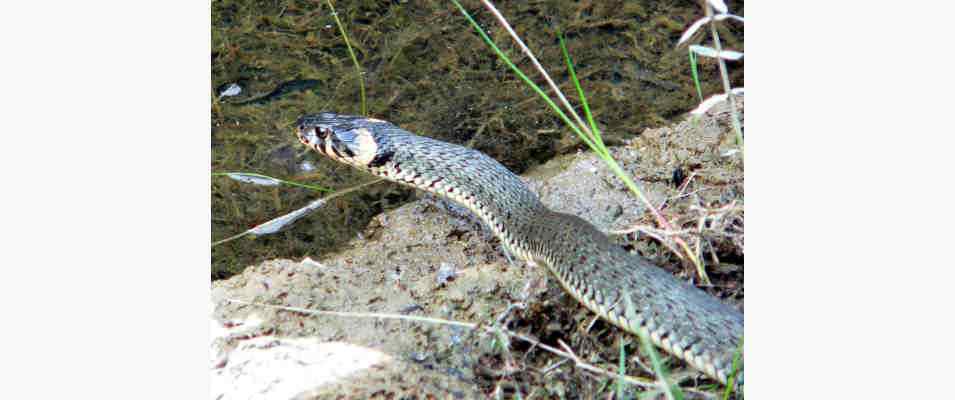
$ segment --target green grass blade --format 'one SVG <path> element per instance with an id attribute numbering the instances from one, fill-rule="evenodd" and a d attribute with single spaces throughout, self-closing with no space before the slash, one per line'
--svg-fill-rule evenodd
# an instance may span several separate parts
<path id="1" fill-rule="evenodd" d="M 616 391 L 616 399 L 624 399 L 624 382 L 622 378 L 626 373 L 625 365 L 626 355 L 624 341 L 620 339 L 620 346 L 619 359 L 618 372 L 621 377 L 617 380 Z"/>
<path id="2" fill-rule="evenodd" d="M 669 374 L 654 347 L 649 336 L 643 330 L 635 329 L 640 342 L 641 348 L 650 360 L 653 371 L 662 384 L 660 386 L 667 398 L 671 400 L 682 400 L 684 396 L 678 385 L 670 383 Z M 623 299 L 625 310 L 625 315 L 629 321 L 637 321 L 637 315 L 636 308 L 630 296 L 629 292 L 625 291 L 623 295 Z"/>
<path id="3" fill-rule="evenodd" d="M 558 33 L 559 43 L 567 65 L 570 76 L 574 84 L 592 132 L 596 141 L 601 148 L 606 151 L 606 148 L 602 140 L 601 134 L 594 120 L 585 95 L 584 92 L 576 75 L 572 60 L 567 49 L 563 35 L 559 31 Z"/>
<path id="4" fill-rule="evenodd" d="M 662 382 L 664 387 L 663 389 L 666 394 L 668 399 L 683 400 L 683 394 L 678 386 L 669 382 L 668 372 L 652 343 L 649 337 L 645 335 L 640 335 L 641 346 L 645 353 L 650 359 L 652 367 L 655 373 Z"/>
<path id="5" fill-rule="evenodd" d="M 367 112 L 365 90 L 361 69 L 349 40 L 342 22 L 339 18 L 335 9 L 330 0 L 325 0 L 331 10 L 331 14 L 335 21 L 343 38 L 352 61 L 355 67 L 356 75 L 360 88 L 361 115 L 368 116 Z"/>
<path id="6" fill-rule="evenodd" d="M 731 369 L 731 373 L 727 382 L 726 388 L 724 392 L 723 400 L 728 400 L 730 395 L 735 389 L 735 381 L 738 374 L 739 362 L 741 361 L 743 348 L 743 339 L 741 336 L 740 342 L 736 351 L 734 357 Z"/>
<path id="7" fill-rule="evenodd" d="M 700 83 L 697 70 L 697 66 L 696 55 L 691 49 L 689 52 L 689 59 L 691 68 L 691 72 L 693 79 L 700 101 L 700 102 L 704 101 L 703 97 Z"/>
<path id="8" fill-rule="evenodd" d="M 484 40 L 494 51 L 503 62 L 510 67 L 512 71 L 516 74 L 541 97 L 576 134 L 592 149 L 596 149 L 595 144 L 582 132 L 550 98 L 538 85 L 531 80 L 511 61 L 507 55 L 503 53 L 493 41 L 457 0 L 451 0 Z"/>

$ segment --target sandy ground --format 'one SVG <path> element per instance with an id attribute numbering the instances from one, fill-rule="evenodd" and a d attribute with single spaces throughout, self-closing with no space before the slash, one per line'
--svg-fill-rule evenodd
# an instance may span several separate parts
<path id="1" fill-rule="evenodd" d="M 272 260 L 251 266 L 232 278 L 213 282 L 210 363 L 214 399 L 253 398 L 484 398 L 498 391 L 511 398 L 518 390 L 523 398 L 604 398 L 615 390 L 611 380 L 574 367 L 574 363 L 513 339 L 505 352 L 496 336 L 462 327 L 420 322 L 348 316 L 321 316 L 230 302 L 226 299 L 320 310 L 430 317 L 491 325 L 496 322 L 550 345 L 565 343 L 583 360 L 615 372 L 621 345 L 625 345 L 628 375 L 651 377 L 636 339 L 599 320 L 562 291 L 543 269 L 507 262 L 498 240 L 464 209 L 435 198 L 427 197 L 377 216 L 362 233 L 334 254 L 316 254 L 303 261 Z M 736 149 L 724 107 L 719 107 L 700 120 L 688 119 L 668 127 L 646 130 L 637 138 L 612 150 L 617 159 L 638 181 L 653 204 L 664 204 L 663 211 L 695 249 L 698 243 L 712 283 L 704 289 L 743 309 L 743 157 Z M 592 153 L 563 155 L 524 174 L 525 180 L 551 209 L 579 215 L 608 232 L 648 226 L 625 245 L 678 276 L 699 284 L 697 272 L 656 239 L 653 220 Z M 719 387 L 671 358 L 671 372 L 692 399 L 718 393 Z M 630 386 L 631 395 L 643 389 Z"/>

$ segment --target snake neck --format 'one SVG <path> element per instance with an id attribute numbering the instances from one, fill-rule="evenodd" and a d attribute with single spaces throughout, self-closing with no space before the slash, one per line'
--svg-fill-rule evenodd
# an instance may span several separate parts
<path id="1" fill-rule="evenodd" d="M 522 180 L 496 161 L 480 152 L 424 137 L 396 132 L 381 131 L 376 139 L 381 147 L 380 152 L 387 155 L 368 166 L 367 170 L 377 176 L 438 195 L 466 207 L 477 215 L 492 231 L 512 254 L 527 260 L 533 259 L 534 253 L 525 238 L 532 236 L 534 221 L 551 212 L 540 201 L 534 193 L 527 189 Z"/>

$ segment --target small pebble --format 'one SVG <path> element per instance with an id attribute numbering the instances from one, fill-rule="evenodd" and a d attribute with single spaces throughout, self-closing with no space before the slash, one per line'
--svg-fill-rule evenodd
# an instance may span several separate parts
<path id="1" fill-rule="evenodd" d="M 314 164 L 309 161 L 305 161 L 301 163 L 300 169 L 304 172 L 310 172 L 315 170 L 315 168 Z"/>
<path id="2" fill-rule="evenodd" d="M 456 270 L 452 264 L 448 263 L 442 263 L 437 273 L 436 281 L 439 285 L 443 285 L 450 281 L 454 280 L 456 274 Z"/>
<path id="3" fill-rule="evenodd" d="M 309 257 L 305 257 L 301 262 L 302 265 L 315 268 L 325 268 L 322 264 L 314 260 Z"/>

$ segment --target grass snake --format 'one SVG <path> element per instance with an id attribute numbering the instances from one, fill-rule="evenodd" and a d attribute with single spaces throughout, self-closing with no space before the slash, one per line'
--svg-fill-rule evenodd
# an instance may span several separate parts
<path id="1" fill-rule="evenodd" d="M 654 344 L 722 383 L 727 383 L 743 332 L 743 313 L 615 244 L 590 223 L 576 216 L 549 210 L 518 177 L 492 158 L 478 151 L 410 133 L 388 122 L 371 118 L 328 113 L 302 116 L 296 123 L 296 134 L 302 143 L 330 158 L 392 181 L 442 196 L 465 206 L 477 215 L 502 242 L 508 251 L 531 264 L 544 265 L 560 283 L 564 290 L 599 316 L 625 331 L 650 338 Z M 742 365 L 740 361 L 736 385 L 742 385 Z"/>

